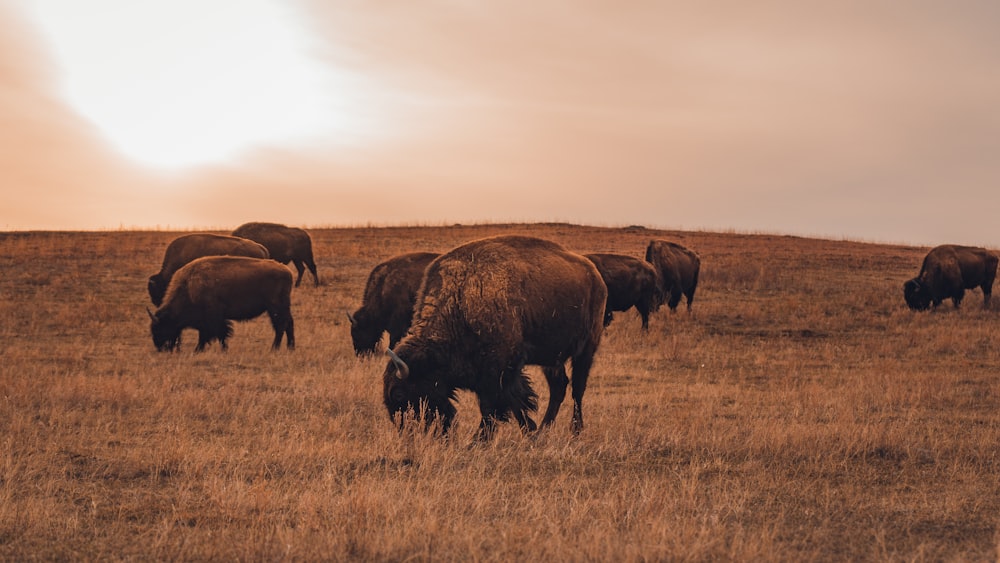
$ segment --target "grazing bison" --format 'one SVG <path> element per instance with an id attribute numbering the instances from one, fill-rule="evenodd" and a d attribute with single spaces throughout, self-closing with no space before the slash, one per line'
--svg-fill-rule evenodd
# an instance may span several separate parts
<path id="1" fill-rule="evenodd" d="M 914 310 L 927 310 L 932 303 L 935 308 L 945 299 L 951 298 L 955 308 L 959 307 L 966 289 L 980 287 L 984 295 L 984 308 L 989 307 L 992 289 L 998 266 L 998 256 L 982 248 L 952 245 L 943 245 L 934 248 L 925 256 L 918 276 L 904 283 L 904 298 L 908 306 Z"/>
<path id="2" fill-rule="evenodd" d="M 154 305 L 159 306 L 162 302 L 169 283 L 174 273 L 183 266 L 199 257 L 220 255 L 243 256 L 257 258 L 269 258 L 267 249 L 253 241 L 238 237 L 212 234 L 191 234 L 175 238 L 167 247 L 160 271 L 148 279 L 148 292 Z"/>
<path id="3" fill-rule="evenodd" d="M 255 241 L 267 248 L 271 259 L 283 264 L 293 263 L 298 273 L 295 286 L 300 286 L 306 266 L 311 272 L 315 285 L 319 285 L 317 270 L 313 257 L 312 242 L 308 233 L 302 229 L 273 223 L 251 222 L 242 225 L 233 231 L 233 236 L 241 237 Z"/>
<path id="4" fill-rule="evenodd" d="M 676 243 L 662 240 L 652 240 L 647 246 L 645 260 L 655 267 L 659 276 L 661 292 L 665 297 L 669 296 L 667 303 L 671 311 L 675 311 L 682 295 L 686 297 L 687 310 L 690 312 L 698 281 L 700 266 L 700 259 L 696 253 Z"/>
<path id="5" fill-rule="evenodd" d="M 604 320 L 604 326 L 608 326 L 613 321 L 613 311 L 626 311 L 634 306 L 641 316 L 643 329 L 648 329 L 648 319 L 651 312 L 655 312 L 662 302 L 662 294 L 660 290 L 656 271 L 652 265 L 634 257 L 617 254 L 602 253 L 584 255 L 594 263 L 601 275 L 608 289 L 608 295 Z"/>
<path id="6" fill-rule="evenodd" d="M 388 348 L 393 348 L 410 327 L 417 291 L 427 265 L 441 254 L 426 252 L 413 252 L 393 257 L 375 266 L 368 277 L 361 307 L 352 314 L 347 314 L 351 324 L 351 334 L 354 348 L 357 355 L 373 354 L 385 331 L 389 334 Z"/>
<path id="7" fill-rule="evenodd" d="M 572 360 L 573 432 L 583 428 L 582 401 L 593 359 L 600 342 L 607 290 L 596 268 L 589 260 L 550 241 L 524 236 L 499 236 L 466 243 L 439 257 L 427 267 L 414 310 L 413 325 L 397 346 L 386 353 L 391 357 L 383 374 L 385 406 L 393 419 L 411 407 L 428 424 L 438 415 L 446 433 L 457 411 L 453 403 L 456 389 L 472 390 L 477 396 L 482 417 L 479 429 L 480 438 L 489 438 L 497 422 L 514 417 L 526 432 L 537 428 L 528 413 L 537 408 L 537 397 L 522 370 L 526 364 L 540 365 L 550 387 L 550 402 L 541 425 L 548 425 L 555 419 L 569 383 L 565 367 L 567 359 Z"/>
<path id="8" fill-rule="evenodd" d="M 200 351 L 214 339 L 218 339 L 223 350 L 227 348 L 226 340 L 232 333 L 231 320 L 249 320 L 267 312 L 275 332 L 272 348 L 278 349 L 283 335 L 287 335 L 287 348 L 294 349 L 294 326 L 290 308 L 292 273 L 285 267 L 271 260 L 245 257 L 213 257 L 200 258 L 186 265 L 176 272 L 168 289 L 164 303 L 155 312 L 150 312 L 153 343 L 159 351 L 171 351 L 179 346 L 182 329 L 190 327 L 199 330 L 199 341 L 195 351 Z"/>

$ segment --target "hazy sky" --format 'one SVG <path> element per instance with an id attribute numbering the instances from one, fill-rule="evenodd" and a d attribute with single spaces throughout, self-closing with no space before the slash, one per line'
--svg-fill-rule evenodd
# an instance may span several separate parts
<path id="1" fill-rule="evenodd" d="M 785 233 L 919 244 L 955 242 L 1000 246 L 1000 3 L 993 0 L 813 2 L 800 0 L 679 2 L 466 1 L 378 2 L 315 0 L 0 0 L 0 230 L 142 227 L 227 229 L 248 220 L 270 220 L 305 226 L 493 221 L 566 221 L 590 224 Z"/>

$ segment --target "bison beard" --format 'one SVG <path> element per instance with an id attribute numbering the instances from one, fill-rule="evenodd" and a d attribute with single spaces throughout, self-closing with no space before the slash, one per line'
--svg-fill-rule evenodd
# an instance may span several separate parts
<path id="1" fill-rule="evenodd" d="M 389 351 L 390 359 L 383 374 L 385 406 L 393 420 L 411 408 L 426 424 L 439 417 L 444 431 L 450 429 L 456 411 L 453 403 L 456 389 L 468 389 L 477 395 L 481 416 L 479 438 L 491 437 L 497 421 L 515 419 L 524 431 L 532 431 L 537 427 L 529 415 L 537 408 L 537 397 L 523 371 L 525 365 L 540 365 L 550 387 L 549 405 L 541 425 L 548 425 L 555 419 L 569 383 L 564 362 L 572 361 L 573 431 L 578 432 L 583 428 L 582 401 L 591 365 L 601 337 L 607 290 L 595 266 L 587 259 L 549 241 L 529 237 L 501 236 L 466 243 L 428 265 L 414 311 L 413 326 L 395 349 Z"/>

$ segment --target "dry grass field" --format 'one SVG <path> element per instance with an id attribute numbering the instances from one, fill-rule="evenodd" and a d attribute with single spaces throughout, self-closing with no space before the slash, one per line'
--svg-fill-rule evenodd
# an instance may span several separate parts
<path id="1" fill-rule="evenodd" d="M 321 287 L 307 279 L 292 293 L 298 349 L 270 351 L 271 327 L 265 318 L 237 324 L 227 353 L 215 344 L 195 355 L 195 333 L 186 333 L 181 353 L 156 353 L 149 334 L 147 283 L 175 232 L 0 233 L 0 560 L 269 560 L 843 561 L 995 561 L 1000 543 L 1000 309 L 982 311 L 980 291 L 971 291 L 959 312 L 948 302 L 936 312 L 912 313 L 903 305 L 901 284 L 916 273 L 927 249 L 789 237 L 537 224 L 428 227 L 312 229 Z M 376 262 L 407 250 L 445 251 L 464 241 L 499 233 L 531 234 L 555 240 L 578 252 L 618 252 L 641 257 L 649 238 L 673 239 L 701 253 L 703 275 L 692 313 L 659 311 L 643 334 L 636 312 L 619 313 L 604 335 L 585 400 L 587 428 L 576 438 L 569 433 L 570 400 L 552 428 L 524 437 L 514 424 L 504 424 L 489 444 L 472 441 L 479 419 L 473 396 L 461 394 L 455 433 L 447 440 L 415 432 L 397 433 L 380 401 L 384 357 L 357 360 L 352 351 L 345 312 L 358 307 L 367 273 Z M 538 368 L 528 369 L 543 404 L 548 393 Z"/>

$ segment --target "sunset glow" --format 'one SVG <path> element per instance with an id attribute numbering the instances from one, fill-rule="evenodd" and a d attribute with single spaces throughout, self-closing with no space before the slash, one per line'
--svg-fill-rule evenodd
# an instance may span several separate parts
<path id="1" fill-rule="evenodd" d="M 993 215 L 1000 204 L 1000 122 L 997 118 L 1000 2 L 886 4 L 724 1 L 711 3 L 643 2 L 623 6 L 607 2 L 361 2 L 340 0 L 0 0 L 0 169 L 8 189 L 0 205 L 0 229 L 235 226 L 254 217 L 299 225 L 548 221 L 779 233 L 922 244 L 1000 245 Z"/>
<path id="2" fill-rule="evenodd" d="M 339 127 L 333 98 L 333 76 L 311 57 L 309 31 L 281 3 L 268 0 L 242 0 L 238 2 L 202 2 L 195 0 L 164 2 L 33 0 L 28 7 L 47 41 L 59 68 L 60 92 L 74 109 L 100 130 L 101 135 L 119 151 L 138 163 L 157 168 L 175 169 L 228 160 L 253 147 L 305 142 Z"/>

